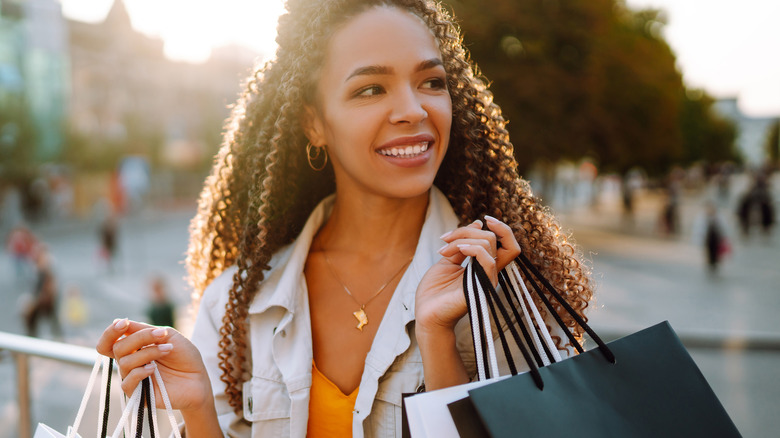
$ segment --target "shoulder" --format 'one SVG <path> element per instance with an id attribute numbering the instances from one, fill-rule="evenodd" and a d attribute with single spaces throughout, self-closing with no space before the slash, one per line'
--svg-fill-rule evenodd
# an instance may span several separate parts
<path id="1" fill-rule="evenodd" d="M 223 317 L 224 310 L 228 300 L 230 289 L 233 283 L 233 278 L 237 270 L 237 266 L 232 266 L 223 272 L 210 283 L 204 291 L 199 304 L 197 304 L 199 314 L 207 313 L 212 320 L 219 320 Z"/>

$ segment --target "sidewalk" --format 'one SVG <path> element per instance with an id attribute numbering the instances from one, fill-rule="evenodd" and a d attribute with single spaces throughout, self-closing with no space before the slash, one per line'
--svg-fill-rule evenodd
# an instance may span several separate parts
<path id="1" fill-rule="evenodd" d="M 661 198 L 651 194 L 639 197 L 633 224 L 623 220 L 619 204 L 606 202 L 597 209 L 583 208 L 559 216 L 562 226 L 570 228 L 583 253 L 592 261 L 593 277 L 597 284 L 595 308 L 588 314 L 594 326 L 613 337 L 630 333 L 663 320 L 669 320 L 689 347 L 770 349 L 780 351 L 780 328 L 774 322 L 775 313 L 780 307 L 780 233 L 776 233 L 768 240 L 756 235 L 747 241 L 738 236 L 734 226 L 729 234 L 733 251 L 716 276 L 710 276 L 705 265 L 704 251 L 692 237 L 691 230 L 703 202 L 698 196 L 685 196 L 681 203 L 681 234 L 673 237 L 661 236 L 656 227 Z M 723 214 L 729 223 L 733 222 L 728 214 Z"/>

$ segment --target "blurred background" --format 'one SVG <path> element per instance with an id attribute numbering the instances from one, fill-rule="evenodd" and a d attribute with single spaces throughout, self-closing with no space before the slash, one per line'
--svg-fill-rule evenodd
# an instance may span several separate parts
<path id="1" fill-rule="evenodd" d="M 774 436 L 780 425 L 775 406 L 780 399 L 780 328 L 773 322 L 780 305 L 780 239 L 775 226 L 780 189 L 780 56 L 779 3 L 768 0 L 725 1 L 661 0 L 492 0 L 445 1 L 460 20 L 466 44 L 504 112 L 521 171 L 584 252 L 598 287 L 589 316 L 595 328 L 612 339 L 667 319 L 672 323 L 744 436 Z M 187 334 L 192 322 L 183 264 L 189 226 L 201 185 L 220 143 L 223 122 L 253 66 L 273 57 L 276 19 L 283 10 L 282 1 L 86 0 L 0 0 L 0 233 L 4 246 L 0 259 L 0 332 L 33 336 L 92 348 L 103 329 L 117 316 L 175 326 Z M 19 403 L 17 355 L 0 349 L 0 438 L 20 436 L 24 405 L 29 404 L 33 423 L 42 421 L 62 431 L 72 422 L 88 376 L 88 368 L 43 358 L 30 359 L 30 402 Z"/>

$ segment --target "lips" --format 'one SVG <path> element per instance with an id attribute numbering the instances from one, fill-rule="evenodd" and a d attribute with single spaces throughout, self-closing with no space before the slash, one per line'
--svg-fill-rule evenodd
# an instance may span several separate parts
<path id="1" fill-rule="evenodd" d="M 434 137 L 428 134 L 420 134 L 414 136 L 400 137 L 392 140 L 380 146 L 377 150 L 378 153 L 384 156 L 396 158 L 415 158 L 425 153 L 434 141 Z"/>

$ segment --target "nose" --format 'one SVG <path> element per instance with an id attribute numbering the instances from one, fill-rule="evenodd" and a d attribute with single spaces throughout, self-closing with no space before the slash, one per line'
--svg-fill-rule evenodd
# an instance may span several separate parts
<path id="1" fill-rule="evenodd" d="M 404 90 L 400 90 L 393 101 L 393 105 L 390 117 L 390 122 L 394 124 L 403 123 L 415 124 L 419 123 L 427 118 L 428 114 L 423 105 L 423 102 L 414 89 L 406 88 Z"/>

